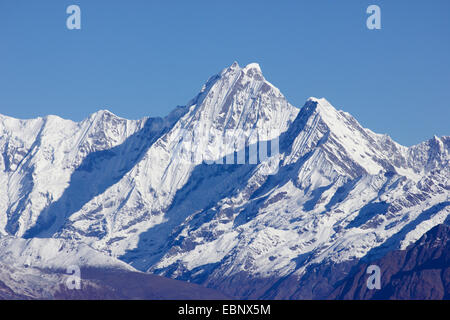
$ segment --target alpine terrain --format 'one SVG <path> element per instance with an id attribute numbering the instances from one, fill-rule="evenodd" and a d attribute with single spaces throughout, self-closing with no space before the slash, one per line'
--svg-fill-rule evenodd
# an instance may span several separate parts
<path id="1" fill-rule="evenodd" d="M 450 136 L 436 137 L 412 147 L 402 146 L 387 136 L 362 127 L 350 114 L 336 109 L 325 99 L 311 98 L 299 109 L 290 104 L 278 89 L 265 79 L 258 64 L 253 63 L 244 67 L 234 64 L 210 78 L 189 103 L 174 110 L 165 118 L 124 119 L 102 109 L 79 123 L 54 116 L 25 120 L 0 115 L 0 298 L 17 299 L 90 298 L 172 298 L 306 299 L 449 298 L 449 251 L 448 238 L 450 206 Z M 380 292 L 367 292 L 365 267 L 371 264 L 380 265 L 383 286 Z M 66 286 L 67 268 L 74 265 L 81 268 L 81 290 L 72 290 Z M 427 271 L 426 285 L 419 283 Z M 408 280 L 395 282 L 401 276 Z"/>

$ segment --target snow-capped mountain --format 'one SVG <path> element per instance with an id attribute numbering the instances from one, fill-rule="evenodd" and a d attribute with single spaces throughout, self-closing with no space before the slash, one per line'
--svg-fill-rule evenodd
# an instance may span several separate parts
<path id="1" fill-rule="evenodd" d="M 348 113 L 337 110 L 325 99 L 310 98 L 300 110 L 290 105 L 278 89 L 265 80 L 259 65 L 252 63 L 242 69 L 235 63 L 207 81 L 198 95 L 185 106 L 176 108 L 167 118 L 122 119 L 107 111 L 100 111 L 78 123 L 52 116 L 30 120 L 20 120 L 0 115 L 0 234 L 8 239 L 23 238 L 40 243 L 69 242 L 74 254 L 83 256 L 85 251 L 78 249 L 78 245 L 87 246 L 100 257 L 109 256 L 109 264 L 115 264 L 183 280 L 187 280 L 220 290 L 228 295 L 246 298 L 305 298 L 325 296 L 337 280 L 349 271 L 349 267 L 360 259 L 375 259 L 392 250 L 405 248 L 435 226 L 444 223 L 449 214 L 449 161 L 450 137 L 435 138 L 413 147 L 401 146 L 385 135 L 377 134 L 363 127 Z M 318 291 L 305 283 L 301 292 L 296 287 L 300 281 L 318 281 L 318 277 L 309 277 L 317 267 L 338 269 Z M 257 156 L 257 162 L 251 161 L 252 153 L 264 151 L 264 141 L 269 141 L 270 157 Z M 39 265 L 33 257 L 27 263 Z"/>

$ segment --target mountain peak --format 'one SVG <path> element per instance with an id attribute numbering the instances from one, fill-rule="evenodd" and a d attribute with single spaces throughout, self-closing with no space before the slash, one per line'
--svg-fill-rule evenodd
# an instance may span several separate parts
<path id="1" fill-rule="evenodd" d="M 121 118 L 110 111 L 106 109 L 101 109 L 91 114 L 90 117 L 92 119 L 102 119 L 117 118 Z"/>
<path id="2" fill-rule="evenodd" d="M 263 78 L 259 64 L 252 63 L 242 68 L 237 62 L 210 78 L 201 91 L 188 105 L 179 107 L 164 119 L 122 120 L 106 110 L 100 110 L 78 124 L 40 118 L 32 121 L 0 120 L 0 235 L 29 238 L 47 236 L 58 241 L 42 239 L 0 242 L 0 292 L 12 273 L 3 267 L 19 259 L 14 266 L 29 277 L 31 269 L 52 263 L 53 270 L 69 262 L 98 265 L 108 261 L 99 253 L 104 252 L 139 269 L 193 282 L 207 283 L 231 296 L 245 299 L 282 297 L 307 298 L 333 289 L 362 257 L 373 259 L 377 253 L 408 245 L 434 225 L 448 220 L 448 170 L 450 138 L 436 138 L 412 148 L 401 147 L 386 136 L 378 135 L 363 127 L 348 113 L 336 109 L 324 98 L 310 98 L 301 110 L 291 106 L 280 91 Z M 313 282 L 324 278 L 319 290 L 313 290 Z M 330 270 L 338 270 L 331 280 L 325 276 Z M 14 271 L 15 279 L 22 280 L 21 274 Z"/>
<path id="3" fill-rule="evenodd" d="M 237 72 L 241 72 L 248 76 L 253 77 L 254 75 L 258 75 L 257 80 L 263 80 L 262 72 L 261 68 L 259 64 L 255 62 L 247 64 L 245 67 L 241 68 L 238 63 L 238 62 L 234 61 L 232 65 L 224 69 L 221 73 L 222 76 L 227 74 L 229 73 L 233 74 Z"/>
<path id="4" fill-rule="evenodd" d="M 258 63 L 251 63 L 249 64 L 243 68 L 243 71 L 247 73 L 250 70 L 255 70 L 259 72 L 260 73 L 262 73 L 260 66 Z"/>
<path id="5" fill-rule="evenodd" d="M 323 98 L 310 97 L 307 101 L 308 102 L 306 103 L 311 102 L 317 105 L 318 111 L 327 112 L 333 111 L 335 112 L 337 111 L 331 104 L 327 99 Z"/>
<path id="6" fill-rule="evenodd" d="M 240 68 L 240 67 L 237 61 L 234 61 L 230 67 L 231 68 L 235 69 Z"/>
<path id="7" fill-rule="evenodd" d="M 303 108 L 306 108 L 306 110 L 312 110 L 314 114 L 319 114 L 322 119 L 328 126 L 333 127 L 339 124 L 343 119 L 342 115 L 342 111 L 338 111 L 329 101 L 324 98 L 309 97 L 306 102 Z"/>
<path id="8" fill-rule="evenodd" d="M 222 72 L 218 75 L 211 77 L 214 78 L 217 76 L 223 76 L 229 73 L 234 73 L 240 70 L 241 70 L 241 68 L 236 60 L 230 66 L 222 70 Z"/>

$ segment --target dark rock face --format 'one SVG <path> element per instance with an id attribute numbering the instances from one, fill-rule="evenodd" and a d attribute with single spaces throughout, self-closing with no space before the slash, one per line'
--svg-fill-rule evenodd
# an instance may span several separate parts
<path id="1" fill-rule="evenodd" d="M 442 224 L 433 228 L 415 243 L 411 245 L 405 250 L 399 250 L 390 252 L 382 258 L 373 262 L 360 264 L 357 268 L 355 273 L 338 286 L 330 296 L 329 299 L 432 299 L 437 300 L 450 299 L 450 225 Z M 369 265 L 378 265 L 381 271 L 381 289 L 375 289 L 369 290 L 367 286 L 367 280 L 370 275 L 365 272 Z"/>
<path id="2" fill-rule="evenodd" d="M 326 299 L 337 283 L 346 276 L 357 261 L 353 260 L 338 264 L 330 263 L 325 263 L 308 267 L 306 273 L 300 277 L 293 275 L 282 280 L 265 293 L 263 297 L 265 299 L 280 299 L 297 300 Z"/>
<path id="3" fill-rule="evenodd" d="M 446 300 L 450 299 L 450 225 L 442 224 L 432 229 L 416 242 L 404 250 L 391 251 L 380 259 L 370 262 L 363 260 L 354 260 L 336 264 L 329 262 L 308 267 L 303 276 L 291 275 L 284 278 L 277 278 L 255 279 L 244 273 L 219 281 L 208 281 L 201 284 L 218 289 L 230 295 L 242 299 L 277 299 L 290 300 L 313 299 L 343 299 L 354 300 L 387 299 L 392 300 L 399 299 L 408 300 L 419 299 Z M 368 289 L 367 282 L 369 275 L 366 270 L 371 264 L 379 267 L 381 271 L 381 289 Z"/>
<path id="4" fill-rule="evenodd" d="M 309 266 L 304 275 L 300 276 L 292 274 L 282 278 L 255 278 L 244 272 L 239 273 L 233 276 L 225 279 L 215 280 L 210 280 L 201 284 L 220 290 L 229 295 L 239 299 L 283 300 L 298 300 L 327 299 L 338 283 L 347 276 L 352 268 L 358 261 L 354 260 L 338 264 L 328 263 Z"/>
<path id="5" fill-rule="evenodd" d="M 83 278 L 94 284 L 98 285 L 99 290 L 92 290 L 93 299 L 103 298 L 122 299 L 168 300 L 176 300 L 207 299 L 211 300 L 224 299 L 230 298 L 218 291 L 190 283 L 167 278 L 155 275 L 138 272 L 131 272 L 115 269 L 88 268 L 81 271 Z M 80 292 L 82 299 L 90 299 L 91 292 L 88 290 L 86 295 Z M 67 290 L 61 293 L 61 297 L 65 299 Z M 69 290 L 73 292 L 78 290 Z M 103 293 L 104 297 L 100 297 Z"/>

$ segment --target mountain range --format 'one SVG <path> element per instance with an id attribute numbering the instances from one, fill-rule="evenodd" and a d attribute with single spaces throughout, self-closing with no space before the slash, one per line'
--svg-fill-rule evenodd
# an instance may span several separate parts
<path id="1" fill-rule="evenodd" d="M 448 232 L 450 205 L 449 136 L 437 137 L 411 147 L 402 146 L 384 134 L 377 134 L 362 126 L 350 114 L 334 108 L 326 99 L 309 98 L 301 109 L 291 105 L 277 88 L 267 81 L 256 62 L 241 68 L 236 62 L 209 79 L 193 99 L 163 118 L 123 119 L 106 110 L 99 111 L 79 123 L 54 116 L 25 120 L 0 115 L 0 298 L 19 298 L 109 297 L 116 298 L 185 298 L 195 291 L 197 298 L 207 297 L 247 299 L 293 299 L 448 298 L 448 242 L 439 242 Z M 410 275 L 411 288 L 398 291 L 387 282 L 383 293 L 366 293 L 364 267 L 373 262 L 390 269 L 385 257 L 399 256 L 395 272 L 405 272 L 405 254 L 419 245 L 424 253 L 417 268 L 435 260 L 444 261 L 427 285 L 415 285 L 422 276 Z M 79 265 L 82 271 L 83 289 L 75 294 L 64 289 L 64 270 L 70 265 Z M 119 281 L 127 276 L 136 281 L 134 287 L 148 283 L 148 289 L 137 296 L 126 292 L 131 284 Z M 431 255 L 432 246 L 422 245 L 423 237 L 444 248 L 437 259 Z"/>

